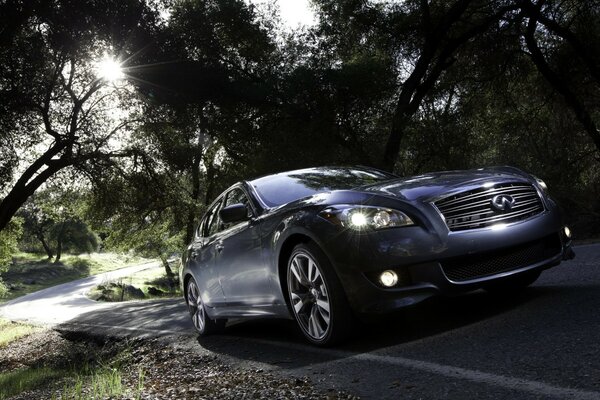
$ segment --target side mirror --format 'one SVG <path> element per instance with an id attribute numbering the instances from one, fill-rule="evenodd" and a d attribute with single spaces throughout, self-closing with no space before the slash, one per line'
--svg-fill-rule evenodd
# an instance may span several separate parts
<path id="1" fill-rule="evenodd" d="M 219 211 L 219 216 L 224 223 L 229 223 L 240 222 L 248 219 L 248 211 L 247 207 L 243 204 L 234 204 L 224 208 Z"/>

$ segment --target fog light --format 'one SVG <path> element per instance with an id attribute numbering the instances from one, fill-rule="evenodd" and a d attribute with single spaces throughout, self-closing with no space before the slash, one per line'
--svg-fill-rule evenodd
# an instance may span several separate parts
<path id="1" fill-rule="evenodd" d="M 390 270 L 385 270 L 387 271 L 382 272 L 380 276 L 380 281 L 383 285 L 387 287 L 391 287 L 395 285 L 398 281 L 398 276 L 394 271 Z"/>
<path id="2" fill-rule="evenodd" d="M 564 229 L 564 233 L 566 237 L 570 239 L 571 237 L 571 232 L 569 227 L 565 226 Z"/>

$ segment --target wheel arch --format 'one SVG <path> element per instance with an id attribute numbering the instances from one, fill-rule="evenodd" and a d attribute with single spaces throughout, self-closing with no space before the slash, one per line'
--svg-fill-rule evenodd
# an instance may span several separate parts
<path id="1" fill-rule="evenodd" d="M 190 271 L 188 271 L 184 273 L 184 277 L 182 281 L 183 288 L 183 295 L 186 302 L 187 305 L 187 296 L 188 284 L 190 279 L 194 277 L 193 276 Z"/>
<path id="2" fill-rule="evenodd" d="M 285 239 L 281 246 L 278 256 L 278 270 L 279 284 L 283 294 L 285 303 L 289 308 L 289 303 L 288 299 L 289 295 L 287 287 L 287 263 L 295 246 L 302 243 L 314 242 L 314 240 L 309 236 L 303 233 L 293 233 Z"/>
<path id="3" fill-rule="evenodd" d="M 295 246 L 304 243 L 312 243 L 317 246 L 328 260 L 333 270 L 332 272 L 337 275 L 339 280 L 339 275 L 333 259 L 327 250 L 322 244 L 321 241 L 316 238 L 309 232 L 303 229 L 293 231 L 287 236 L 283 240 L 277 255 L 277 262 L 279 283 L 285 302 L 289 308 L 289 303 L 288 299 L 289 295 L 287 288 L 287 263 Z M 346 296 L 345 290 L 344 295 Z"/>

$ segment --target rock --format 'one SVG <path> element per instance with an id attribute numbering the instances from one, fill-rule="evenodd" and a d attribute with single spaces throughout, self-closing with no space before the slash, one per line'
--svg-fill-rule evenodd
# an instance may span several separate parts
<path id="1" fill-rule="evenodd" d="M 161 290 L 157 288 L 153 287 L 149 287 L 148 290 L 147 289 L 149 295 L 156 296 L 160 296 L 164 295 L 164 292 Z"/>
<path id="2" fill-rule="evenodd" d="M 134 286 L 130 285 L 125 285 L 124 284 L 123 289 L 126 295 L 131 298 L 136 298 L 140 299 L 145 297 L 145 296 L 142 290 Z"/>

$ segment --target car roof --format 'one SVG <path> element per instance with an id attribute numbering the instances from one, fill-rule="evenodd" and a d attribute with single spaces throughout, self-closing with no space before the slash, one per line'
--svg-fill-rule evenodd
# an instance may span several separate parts
<path id="1" fill-rule="evenodd" d="M 265 183 L 272 179 L 279 178 L 283 176 L 287 176 L 311 173 L 325 173 L 334 171 L 355 170 L 370 172 L 382 173 L 388 175 L 392 178 L 396 176 L 388 172 L 371 167 L 361 166 L 322 166 L 318 167 L 313 167 L 294 170 L 265 175 L 251 180 L 245 181 L 253 187 L 256 183 Z"/>

